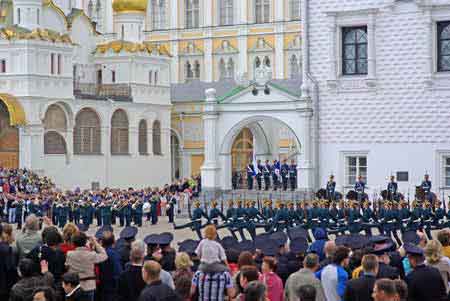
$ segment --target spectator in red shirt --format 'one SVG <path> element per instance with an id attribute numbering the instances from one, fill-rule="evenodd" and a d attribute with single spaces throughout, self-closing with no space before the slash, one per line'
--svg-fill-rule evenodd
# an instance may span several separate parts
<path id="1" fill-rule="evenodd" d="M 280 277 L 275 273 L 276 267 L 276 260 L 272 257 L 266 257 L 263 259 L 262 268 L 261 266 L 262 273 L 259 277 L 259 281 L 263 283 L 267 288 L 267 296 L 268 300 L 273 301 L 283 301 L 284 297 L 283 283 Z"/>

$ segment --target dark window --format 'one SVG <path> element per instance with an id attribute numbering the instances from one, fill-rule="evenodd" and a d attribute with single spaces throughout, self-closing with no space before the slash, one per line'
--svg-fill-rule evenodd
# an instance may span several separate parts
<path id="1" fill-rule="evenodd" d="M 407 171 L 403 171 L 401 172 L 397 172 L 397 181 L 400 182 L 408 182 L 409 180 L 409 173 Z"/>
<path id="2" fill-rule="evenodd" d="M 116 81 L 116 72 L 115 71 L 111 71 L 111 75 L 112 79 L 111 78 L 112 83 L 115 83 Z"/>
<path id="3" fill-rule="evenodd" d="M 162 155 L 161 146 L 161 126 L 159 121 L 157 120 L 155 120 L 153 124 L 152 133 L 152 142 L 153 154 L 156 155 Z"/>
<path id="4" fill-rule="evenodd" d="M 58 54 L 57 57 L 57 73 L 60 74 L 61 74 L 62 66 L 62 58 L 61 54 Z"/>
<path id="5" fill-rule="evenodd" d="M 55 73 L 54 66 L 55 57 L 54 53 L 51 53 L 50 56 L 50 68 L 51 74 L 54 74 Z"/>
<path id="6" fill-rule="evenodd" d="M 144 155 L 148 153 L 148 145 L 147 140 L 148 142 L 147 133 L 147 123 L 145 120 L 141 120 L 139 124 L 138 137 L 138 142 L 139 154 Z"/>
<path id="7" fill-rule="evenodd" d="M 0 62 L 1 66 L 0 67 L 0 72 L 2 73 L 6 73 L 6 60 L 4 59 L 3 58 Z"/>
<path id="8" fill-rule="evenodd" d="M 450 20 L 445 22 L 440 22 L 437 24 L 438 44 L 438 71 L 450 71 Z"/>
<path id="9" fill-rule="evenodd" d="M 99 154 L 101 150 L 101 137 L 100 120 L 96 112 L 88 108 L 83 108 L 77 115 L 75 119 L 75 125 L 73 137 L 74 139 L 74 154 Z"/>
<path id="10" fill-rule="evenodd" d="M 344 27 L 342 30 L 343 43 L 342 44 L 343 49 L 342 52 L 342 63 L 343 61 L 342 69 L 344 75 L 360 75 L 367 74 L 368 65 L 367 64 L 367 27 Z"/>
<path id="11" fill-rule="evenodd" d="M 115 111 L 112 117 L 111 122 L 111 154 L 115 155 L 122 154 L 128 154 L 129 150 L 128 151 L 129 139 L 129 128 L 128 130 L 129 124 L 127 114 L 122 110 L 120 109 Z"/>
<path id="12" fill-rule="evenodd" d="M 44 153 L 47 154 L 66 154 L 66 144 L 64 139 L 59 133 L 51 131 L 44 134 Z"/>

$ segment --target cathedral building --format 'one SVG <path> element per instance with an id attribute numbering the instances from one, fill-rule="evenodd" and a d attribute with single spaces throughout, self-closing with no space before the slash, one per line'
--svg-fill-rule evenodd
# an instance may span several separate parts
<path id="1" fill-rule="evenodd" d="M 7 0 L 1 2 L 0 59 L 0 165 L 7 167 L 18 167 L 29 168 L 51 177 L 60 188 L 130 187 L 142 187 L 163 185 L 170 180 L 170 53 L 162 46 L 145 40 L 142 32 L 146 17 L 147 3 L 141 0 L 116 0 L 111 7 L 114 32 L 107 35 L 99 31 L 97 24 L 87 14 L 81 3 L 74 3 L 70 0 L 56 4 L 50 0 Z"/>

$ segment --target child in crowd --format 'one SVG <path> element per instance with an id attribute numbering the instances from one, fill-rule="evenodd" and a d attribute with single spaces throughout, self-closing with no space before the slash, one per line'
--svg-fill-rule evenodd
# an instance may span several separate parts
<path id="1" fill-rule="evenodd" d="M 204 229 L 204 234 L 205 238 L 199 243 L 195 252 L 200 258 L 199 270 L 206 273 L 215 273 L 222 272 L 228 270 L 227 265 L 228 265 L 224 248 L 216 241 L 217 235 L 217 231 L 215 225 L 209 225 Z"/>

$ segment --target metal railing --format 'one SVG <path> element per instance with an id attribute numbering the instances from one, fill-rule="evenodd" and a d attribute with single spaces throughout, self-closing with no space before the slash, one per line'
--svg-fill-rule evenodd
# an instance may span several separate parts
<path id="1" fill-rule="evenodd" d="M 132 101 L 132 90 L 130 84 L 102 84 L 86 83 L 82 83 L 75 81 L 73 87 L 74 85 L 74 95 L 81 98 L 90 98 L 88 97 L 97 98 L 110 98 L 116 100 L 128 101 Z"/>

